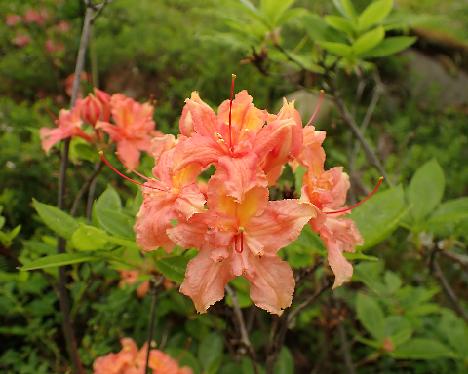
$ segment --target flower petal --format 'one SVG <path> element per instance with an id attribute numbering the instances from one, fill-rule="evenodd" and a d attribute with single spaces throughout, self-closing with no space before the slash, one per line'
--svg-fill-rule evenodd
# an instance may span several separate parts
<path id="1" fill-rule="evenodd" d="M 185 274 L 185 278 L 180 287 L 180 292 L 190 297 L 194 303 L 196 310 L 200 313 L 205 313 L 210 306 L 224 297 L 224 287 L 233 277 L 228 258 L 219 262 L 213 261 L 209 250 L 201 250 L 197 256 L 188 263 L 187 269 Z"/>
<path id="2" fill-rule="evenodd" d="M 255 305 L 273 314 L 281 315 L 284 309 L 291 305 L 295 282 L 294 283 L 293 271 L 287 262 L 282 260 L 277 256 L 265 256 L 259 257 L 251 255 L 249 258 L 250 265 L 245 277 L 251 282 L 250 295 Z"/>
<path id="3" fill-rule="evenodd" d="M 138 149 L 135 144 L 125 139 L 117 142 L 117 155 L 119 159 L 126 168 L 130 170 L 133 170 L 137 168 L 139 164 L 139 159 L 140 153 Z"/>

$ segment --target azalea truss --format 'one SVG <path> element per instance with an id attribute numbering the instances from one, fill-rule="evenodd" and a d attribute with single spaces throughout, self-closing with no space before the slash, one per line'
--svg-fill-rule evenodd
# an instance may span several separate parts
<path id="1" fill-rule="evenodd" d="M 179 123 L 179 136 L 157 133 L 152 118 L 153 108 L 149 103 L 141 104 L 121 94 L 109 95 L 99 91 L 80 100 L 72 110 L 61 110 L 56 129 L 42 129 L 43 148 L 47 151 L 61 139 L 77 136 L 95 144 L 101 149 L 115 143 L 118 157 L 127 168 L 136 172 L 141 151 L 149 153 L 155 160 L 152 176 L 141 183 L 133 180 L 110 165 L 101 150 L 101 159 L 121 176 L 141 186 L 143 195 L 143 202 L 138 213 L 135 227 L 138 243 L 144 251 L 150 251 L 162 247 L 169 252 L 177 245 L 186 248 L 197 248 L 198 254 L 189 262 L 180 291 L 192 299 L 198 312 L 203 313 L 217 301 L 223 298 L 226 284 L 235 277 L 244 276 L 250 283 L 250 294 L 255 305 L 279 316 L 291 303 L 295 284 L 292 270 L 288 263 L 278 256 L 278 251 L 296 239 L 305 225 L 309 224 L 320 236 L 328 248 L 328 261 L 335 276 L 334 288 L 351 278 L 353 269 L 343 255 L 343 251 L 353 251 L 356 245 L 362 243 L 362 238 L 353 221 L 344 217 L 353 207 L 345 206 L 347 192 L 350 186 L 347 174 L 339 166 L 325 171 L 325 152 L 322 145 L 326 135 L 324 131 L 316 131 L 311 121 L 304 126 L 293 102 L 284 101 L 282 108 L 276 115 L 254 107 L 253 98 L 244 90 L 234 97 L 234 80 L 233 76 L 230 99 L 221 103 L 216 112 L 194 92 L 186 101 Z M 269 200 L 269 188 L 275 186 L 286 164 L 294 169 L 300 166 L 305 169 L 300 199 Z M 200 173 L 213 166 L 215 171 L 208 180 L 200 178 Z"/>

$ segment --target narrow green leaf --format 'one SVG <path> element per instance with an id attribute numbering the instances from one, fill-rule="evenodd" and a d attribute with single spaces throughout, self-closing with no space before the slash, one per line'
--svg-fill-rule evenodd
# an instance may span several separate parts
<path id="1" fill-rule="evenodd" d="M 415 338 L 408 341 L 400 346 L 394 351 L 392 355 L 396 358 L 407 359 L 424 359 L 428 360 L 441 358 L 446 357 L 454 357 L 455 355 L 450 349 L 438 341 L 436 340 L 421 338 Z"/>
<path id="2" fill-rule="evenodd" d="M 39 202 L 33 198 L 33 205 L 42 220 L 49 228 L 55 232 L 60 236 L 65 239 L 70 239 L 72 234 L 78 228 L 78 224 L 76 220 L 68 214 L 54 206 L 47 205 Z"/>
<path id="3" fill-rule="evenodd" d="M 468 197 L 463 197 L 446 202 L 439 206 L 435 211 L 430 217 L 428 223 L 429 224 L 452 223 L 456 223 L 460 221 L 468 218 Z"/>
<path id="4" fill-rule="evenodd" d="M 352 55 L 353 51 L 351 47 L 351 46 L 341 43 L 333 42 L 329 42 L 319 41 L 318 44 L 332 54 L 343 57 L 348 57 Z"/>
<path id="5" fill-rule="evenodd" d="M 395 347 L 397 347 L 410 339 L 413 331 L 410 322 L 406 318 L 399 316 L 391 316 L 385 319 L 385 336 L 390 337 Z"/>
<path id="6" fill-rule="evenodd" d="M 376 340 L 380 341 L 385 338 L 385 321 L 383 313 L 379 305 L 376 300 L 367 295 L 362 293 L 358 293 L 356 303 L 357 316 L 361 323 L 366 329 Z"/>
<path id="7" fill-rule="evenodd" d="M 278 21 L 283 15 L 291 6 L 295 0 L 261 0 L 259 8 L 264 17 L 271 26 L 276 26 Z"/>
<path id="8" fill-rule="evenodd" d="M 353 35 L 354 29 L 352 22 L 345 18 L 336 16 L 327 16 L 326 15 L 325 20 L 329 25 L 335 29 L 343 32 L 349 35 Z"/>
<path id="9" fill-rule="evenodd" d="M 275 364 L 273 373 L 276 374 L 293 374 L 294 372 L 294 361 L 292 355 L 289 350 L 285 347 L 284 346 L 281 350 L 279 355 Z"/>
<path id="10" fill-rule="evenodd" d="M 380 26 L 367 32 L 361 36 L 354 42 L 352 47 L 355 54 L 358 55 L 362 55 L 366 52 L 373 49 L 375 47 L 382 41 L 385 35 L 385 32 L 383 27 Z"/>
<path id="11" fill-rule="evenodd" d="M 431 212 L 440 204 L 445 190 L 445 177 L 444 172 L 436 160 L 431 160 L 418 169 L 413 176 L 410 182 L 408 193 L 409 198 L 411 215 L 415 219 L 416 223 L 420 223 Z"/>
<path id="12" fill-rule="evenodd" d="M 371 57 L 383 57 L 393 55 L 398 53 L 406 49 L 412 45 L 416 41 L 416 37 L 401 36 L 396 37 L 389 37 L 384 39 L 381 43 L 371 50 L 367 51 L 364 56 Z"/>
<path id="13" fill-rule="evenodd" d="M 204 337 L 199 347 L 198 353 L 198 357 L 203 366 L 204 370 L 212 373 L 216 373 L 221 361 L 224 348 L 223 340 L 220 335 L 215 333 L 211 333 Z"/>
<path id="14" fill-rule="evenodd" d="M 103 249 L 103 247 L 107 244 L 109 240 L 108 235 L 104 231 L 93 226 L 85 225 L 81 225 L 73 234 L 71 238 L 71 241 L 75 248 L 79 250 L 86 251 Z"/>
<path id="15" fill-rule="evenodd" d="M 26 271 L 55 267 L 85 262 L 95 261 L 99 259 L 98 257 L 88 253 L 62 253 L 64 254 L 59 254 L 43 257 L 25 264 L 19 270 Z"/>
<path id="16" fill-rule="evenodd" d="M 358 19 L 358 28 L 361 30 L 366 30 L 373 25 L 378 23 L 385 19 L 391 11 L 393 7 L 393 0 L 379 0 L 371 3 L 363 12 Z"/>

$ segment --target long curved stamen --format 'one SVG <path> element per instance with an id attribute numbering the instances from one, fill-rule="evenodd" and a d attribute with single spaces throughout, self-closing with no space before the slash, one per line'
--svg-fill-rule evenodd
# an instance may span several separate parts
<path id="1" fill-rule="evenodd" d="M 371 198 L 378 190 L 384 178 L 382 175 L 378 180 L 374 188 L 368 196 L 361 201 L 349 207 L 334 211 L 324 212 L 324 213 L 328 214 L 332 214 L 343 213 L 351 210 L 361 205 Z"/>
<path id="2" fill-rule="evenodd" d="M 105 157 L 103 152 L 102 150 L 98 152 L 99 154 L 100 160 L 108 167 L 117 174 L 123 178 L 131 182 L 132 183 L 145 188 L 155 189 L 156 190 L 166 192 L 165 190 L 152 186 L 146 185 L 135 180 L 129 177 L 121 172 L 113 166 L 112 165 Z"/>
<path id="3" fill-rule="evenodd" d="M 319 97 L 314 111 L 312 115 L 309 120 L 305 126 L 308 126 L 313 123 L 317 116 L 320 111 L 322 103 L 323 103 L 324 97 L 325 92 L 322 90 L 320 90 Z"/>
<path id="4" fill-rule="evenodd" d="M 229 123 L 228 121 L 229 129 L 229 147 L 231 150 L 232 146 L 232 119 L 231 121 L 232 115 L 232 106 L 234 94 L 234 90 L 235 84 L 236 75 L 234 74 L 232 74 L 231 87 L 230 95 L 229 112 Z"/>
<path id="5" fill-rule="evenodd" d="M 151 179 L 149 178 L 136 170 L 132 170 L 132 174 L 133 173 L 145 180 L 148 181 Z"/>

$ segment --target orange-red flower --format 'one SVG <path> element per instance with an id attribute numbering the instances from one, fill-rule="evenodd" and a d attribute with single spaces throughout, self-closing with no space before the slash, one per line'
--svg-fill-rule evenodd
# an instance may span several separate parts
<path id="1" fill-rule="evenodd" d="M 112 353 L 105 356 L 98 357 L 95 361 L 93 366 L 94 370 L 94 374 L 145 374 L 145 369 L 146 357 L 148 349 L 146 343 L 139 351 L 135 342 L 130 338 L 121 338 L 122 350 L 118 353 Z M 149 360 L 148 364 L 152 374 L 192 374 L 192 370 L 187 367 L 179 367 L 177 361 L 170 356 L 156 349 L 150 349 Z"/>

